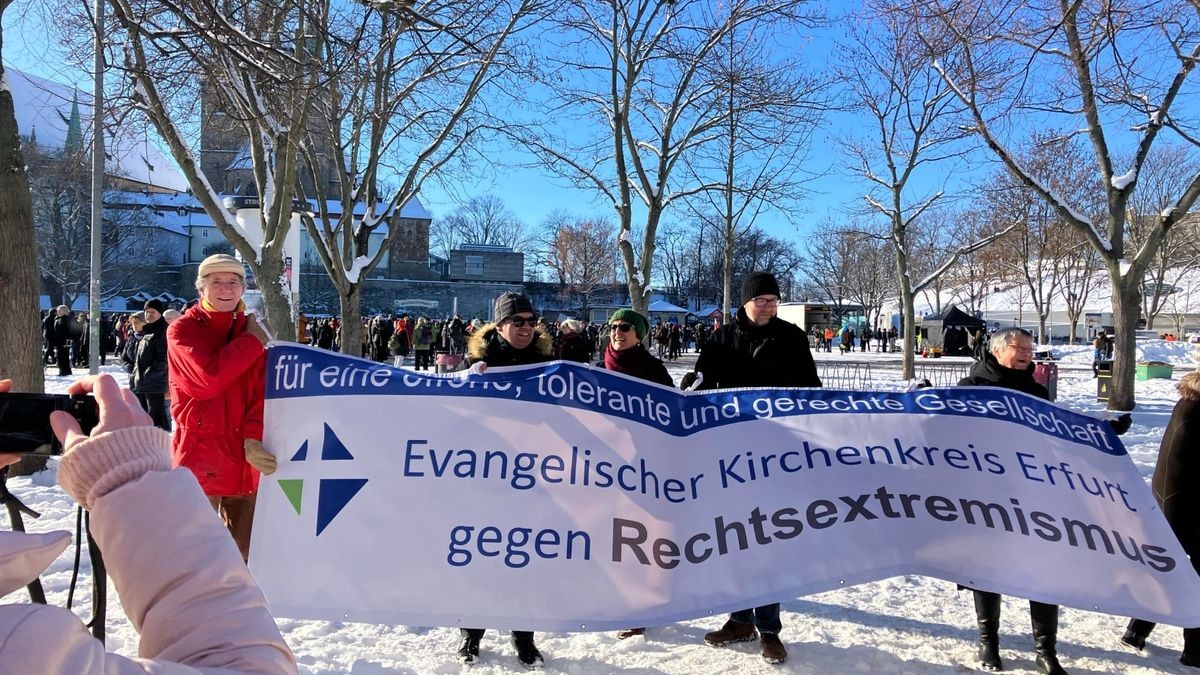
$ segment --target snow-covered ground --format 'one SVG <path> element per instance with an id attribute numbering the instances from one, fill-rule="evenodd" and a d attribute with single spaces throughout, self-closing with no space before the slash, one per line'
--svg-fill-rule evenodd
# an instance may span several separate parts
<path id="1" fill-rule="evenodd" d="M 585 675 L 622 672 L 646 675 L 744 673 L 953 673 L 972 671 L 976 666 L 974 615 L 970 593 L 956 591 L 953 583 L 909 575 L 783 602 L 783 639 L 789 650 L 788 662 L 774 667 L 759 659 L 757 642 L 717 650 L 703 644 L 703 634 L 720 626 L 725 616 L 710 616 L 650 629 L 645 637 L 618 641 L 611 632 L 538 634 L 538 643 L 546 657 L 545 671 Z M 376 625 L 279 619 L 280 628 L 306 673 L 368 675 L 470 672 L 474 675 L 526 672 L 516 661 L 506 637 L 489 630 L 480 662 L 468 669 L 456 661 L 457 629 Z M 1072 673 L 1195 673 L 1176 662 L 1182 643 L 1180 629 L 1163 625 L 1153 635 L 1146 656 L 1128 652 L 1116 643 L 1127 619 L 1064 607 L 1059 632 L 1059 652 L 1064 666 Z M 1175 381 L 1190 368 L 1193 345 L 1149 341 L 1144 350 L 1139 343 L 1139 360 L 1163 360 L 1176 365 L 1175 379 L 1138 382 L 1134 426 L 1123 438 L 1133 461 L 1147 481 L 1153 470 L 1160 438 L 1176 398 Z M 30 531 L 74 530 L 74 505 L 57 486 L 54 468 L 36 475 L 9 480 L 10 489 L 44 516 L 28 524 Z M 1002 655 L 1009 673 L 1033 673 L 1032 638 L 1026 601 L 1010 598 L 1005 601 L 1001 638 Z M 1059 403 L 1082 411 L 1100 411 L 1090 370 L 1090 348 L 1061 348 L 1064 367 L 1060 370 Z M 108 634 L 109 648 L 130 655 L 136 654 L 137 637 L 121 611 L 114 590 L 110 590 Z M 50 602 L 64 607 L 73 563 L 70 549 L 51 566 L 43 579 Z M 818 361 L 863 360 L 875 362 L 875 378 L 898 377 L 898 355 L 867 353 L 843 357 L 835 353 L 817 355 Z M 76 610 L 86 616 L 92 593 L 86 580 L 76 592 Z M 694 364 L 695 354 L 686 354 L 679 362 L 667 364 L 676 380 Z M 47 391 L 63 391 L 71 378 L 46 377 Z M 24 592 L 5 598 L 4 602 L 25 602 Z M 127 379 L 113 365 L 105 368 L 123 382 Z"/>

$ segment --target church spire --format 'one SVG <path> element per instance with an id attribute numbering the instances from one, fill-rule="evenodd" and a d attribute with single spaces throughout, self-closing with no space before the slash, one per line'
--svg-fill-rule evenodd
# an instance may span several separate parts
<path id="1" fill-rule="evenodd" d="M 81 118 L 78 102 L 78 97 L 77 92 L 73 95 L 72 107 L 68 125 L 65 146 L 65 150 L 69 153 L 78 153 L 84 150 L 83 142 Z"/>

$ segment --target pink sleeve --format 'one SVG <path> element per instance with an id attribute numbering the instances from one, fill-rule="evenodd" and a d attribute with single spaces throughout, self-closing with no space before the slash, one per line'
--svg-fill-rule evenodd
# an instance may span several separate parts
<path id="1" fill-rule="evenodd" d="M 296 673 L 295 658 L 283 640 L 261 592 L 240 555 L 230 535 L 216 515 L 189 470 L 152 471 L 98 498 L 92 508 L 92 529 L 129 619 L 141 636 L 139 657 L 202 668 L 223 668 L 246 673 Z"/>

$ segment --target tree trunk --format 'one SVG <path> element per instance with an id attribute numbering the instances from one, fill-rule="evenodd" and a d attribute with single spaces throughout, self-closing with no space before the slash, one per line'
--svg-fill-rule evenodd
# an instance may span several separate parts
<path id="1" fill-rule="evenodd" d="M 1112 299 L 1114 330 L 1114 355 L 1112 375 L 1112 393 L 1108 405 L 1108 410 L 1131 411 L 1135 408 L 1136 331 L 1141 305 L 1139 276 L 1128 272 L 1123 276 L 1116 270 L 1110 268 L 1110 281 L 1112 288 Z"/>
<path id="2" fill-rule="evenodd" d="M 30 189 L 20 142 L 11 91 L 0 91 L 0 237 L 5 243 L 0 249 L 0 317 L 4 317 L 0 324 L 0 379 L 12 379 L 14 391 L 42 392 L 44 387 L 44 373 L 41 358 L 40 315 L 37 301 L 39 294 L 36 235 L 33 221 Z"/>
<path id="3" fill-rule="evenodd" d="M 732 297 L 732 274 L 733 252 L 733 239 L 732 232 L 727 231 L 725 242 L 723 260 L 723 278 L 722 297 L 723 303 L 721 308 L 722 324 L 727 324 L 733 320 L 729 310 L 733 306 Z"/>
<path id="4" fill-rule="evenodd" d="M 281 340 L 296 341 L 296 320 L 290 300 L 285 294 L 282 282 L 283 265 L 282 256 L 277 252 L 270 252 L 265 248 L 256 272 L 256 280 L 262 295 L 269 323 L 274 337 Z"/>
<path id="5" fill-rule="evenodd" d="M 342 292 L 339 288 L 339 299 L 342 321 L 340 349 L 341 353 L 353 356 L 361 356 L 362 344 L 362 287 L 358 284 L 349 284 L 349 292 Z"/>
<path id="6" fill-rule="evenodd" d="M 22 151 L 11 90 L 0 90 L 0 237 L 5 244 L 0 250 L 0 317 L 5 317 L 0 323 L 0 379 L 12 379 L 14 391 L 39 393 L 44 391 L 44 369 L 42 359 L 40 330 L 38 257 L 29 181 Z M 27 458 L 11 469 L 11 475 L 23 475 L 39 471 L 45 467 L 45 458 Z M 0 1 L 0 16 L 9 3 Z M 4 67 L 0 64 L 0 78 Z"/>
<path id="7" fill-rule="evenodd" d="M 907 269 L 907 258 L 901 247 L 894 247 L 896 257 L 898 278 L 900 287 L 903 323 L 903 330 L 901 336 L 903 351 L 902 379 L 911 381 L 915 376 L 915 338 L 916 334 L 914 300 Z"/>

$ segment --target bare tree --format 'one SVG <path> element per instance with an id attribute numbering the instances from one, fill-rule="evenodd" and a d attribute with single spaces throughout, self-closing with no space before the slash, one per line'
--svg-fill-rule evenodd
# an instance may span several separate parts
<path id="1" fill-rule="evenodd" d="M 1101 286 L 1104 279 L 1102 262 L 1096 251 L 1085 242 L 1077 241 L 1061 254 L 1061 262 L 1063 273 L 1061 281 L 1061 295 L 1064 301 L 1069 325 L 1068 342 L 1073 345 L 1078 338 L 1078 325 L 1094 292 Z"/>
<path id="2" fill-rule="evenodd" d="M 435 220 L 431 228 L 431 248 L 440 254 L 448 257 L 450 251 L 464 244 L 490 244 L 507 246 L 516 250 L 523 250 L 531 241 L 524 224 L 505 204 L 503 200 L 495 195 L 489 194 L 473 197 L 444 216 Z M 563 213 L 564 220 L 570 218 Z"/>
<path id="3" fill-rule="evenodd" d="M 849 30 L 849 38 L 841 46 L 842 75 L 853 100 L 869 119 L 871 132 L 844 141 L 854 169 L 867 183 L 870 189 L 864 197 L 871 210 L 884 218 L 895 259 L 903 321 L 903 378 L 912 379 L 915 365 L 915 295 L 937 280 L 960 256 L 979 249 L 996 238 L 999 233 L 959 248 L 921 277 L 915 279 L 910 259 L 915 224 L 945 195 L 941 190 L 912 198 L 910 183 L 917 172 L 929 172 L 930 167 L 959 157 L 967 150 L 963 145 L 967 134 L 956 122 L 960 107 L 949 87 L 930 68 L 922 46 L 913 40 L 908 23 L 898 13 L 882 11 L 877 3 L 869 3 L 873 14 L 856 19 Z"/>
<path id="4" fill-rule="evenodd" d="M 31 143 L 27 153 L 34 218 L 38 239 L 38 266 L 53 302 L 70 306 L 89 290 L 90 274 L 91 205 L 92 197 L 90 156 L 83 147 L 56 150 Z M 146 205 L 115 204 L 122 197 L 115 192 L 104 195 L 101 265 L 102 272 L 100 298 L 108 299 L 128 290 L 134 277 L 154 261 L 148 257 L 154 246 L 155 240 Z"/>
<path id="5" fill-rule="evenodd" d="M 343 351 L 359 343 L 364 279 L 389 252 L 395 257 L 405 208 L 429 181 L 444 175 L 487 131 L 504 125 L 479 98 L 520 65 L 509 43 L 536 18 L 543 2 L 536 0 L 486 0 L 469 4 L 433 0 L 425 2 L 314 2 L 308 30 L 317 38 L 305 54 L 305 63 L 319 74 L 320 88 L 313 97 L 310 129 L 300 146 L 300 156 L 309 173 L 329 178 L 314 181 L 312 195 L 317 201 L 317 217 L 300 215 L 306 230 L 340 297 L 343 322 Z M 500 243 L 498 227 L 512 228 L 514 221 L 496 197 L 482 197 L 451 216 L 456 234 L 479 243 Z M 336 201 L 343 205 L 337 216 L 326 207 Z M 385 186 L 380 176 L 393 174 L 395 185 Z"/>
<path id="6" fill-rule="evenodd" d="M 600 219 L 574 219 L 558 222 L 552 236 L 552 245 L 549 265 L 562 281 L 561 297 L 576 296 L 580 299 L 584 316 L 588 314 L 592 296 L 598 289 L 611 287 L 616 281 L 616 250 L 613 240 L 615 231 L 611 223 Z"/>
<path id="7" fill-rule="evenodd" d="M 40 392 L 44 390 L 44 375 L 40 355 L 37 255 L 36 238 L 28 180 L 11 89 L 0 86 L 0 236 L 5 244 L 0 249 L 0 316 L 5 317 L 0 323 L 0 379 L 11 379 L 17 391 Z M 0 0 L 0 18 L 9 8 L 13 0 Z M 0 27 L 0 54 L 3 50 L 3 33 Z M 0 80 L 4 81 L 4 66 L 0 62 Z"/>
<path id="8" fill-rule="evenodd" d="M 295 312 L 284 276 L 285 241 L 292 222 L 294 189 L 298 173 L 298 152 L 318 85 L 310 51 L 315 0 L 284 0 L 273 3 L 216 4 L 205 0 L 110 0 L 119 34 L 110 44 L 122 46 L 119 70 L 124 76 L 124 95 L 158 132 L 207 215 L 248 265 L 262 291 L 268 317 L 273 320 L 275 333 L 285 339 L 295 338 Z M 249 231 L 225 208 L 221 196 L 195 154 L 191 129 L 196 125 L 196 106 L 202 101 L 217 108 L 226 132 L 240 134 L 246 143 L 253 194 L 258 196 L 262 235 Z"/>
<path id="9" fill-rule="evenodd" d="M 666 291 L 686 297 L 689 288 L 693 287 L 694 279 L 697 269 L 696 233 L 676 222 L 672 222 L 664 225 L 660 230 L 658 245 L 655 252 L 656 259 L 655 267 Z M 701 222 L 698 218 L 695 223 Z"/>
<path id="10" fill-rule="evenodd" d="M 1001 262 L 1004 246 L 1000 243 L 991 246 L 962 255 L 954 267 L 941 277 L 952 291 L 951 301 L 965 306 L 970 313 L 982 313 L 986 308 L 987 298 L 1000 283 L 1005 275 Z M 977 240 L 1003 226 L 985 207 L 955 212 L 949 219 L 949 240 L 959 242 Z"/>
<path id="11" fill-rule="evenodd" d="M 800 58 L 774 59 L 773 50 L 762 40 L 742 40 L 736 27 L 730 29 L 724 40 L 714 51 L 709 79 L 722 84 L 717 103 L 723 107 L 724 117 L 719 142 L 698 146 L 694 156 L 686 158 L 694 183 L 704 183 L 703 176 L 718 176 L 719 188 L 698 193 L 687 203 L 700 218 L 712 213 L 723 237 L 724 254 L 722 293 L 725 322 L 731 320 L 727 309 L 737 304 L 732 286 L 734 249 L 738 238 L 749 231 L 764 210 L 784 211 L 794 206 L 802 194 L 805 175 L 802 169 L 812 135 L 830 104 L 827 81 L 812 74 Z"/>
<path id="12" fill-rule="evenodd" d="M 972 117 L 969 127 L 1014 175 L 1050 205 L 1099 255 L 1111 281 L 1115 336 L 1112 409 L 1129 410 L 1135 406 L 1135 335 L 1145 274 L 1164 239 L 1200 196 L 1200 172 L 1184 184 L 1161 212 L 1153 214 L 1140 244 L 1127 238 L 1129 204 L 1157 138 L 1168 129 L 1193 146 L 1200 147 L 1200 134 L 1194 116 L 1174 108 L 1196 92 L 1192 73 L 1200 56 L 1200 5 L 1194 2 L 1142 2 L 1135 0 L 1098 3 L 1028 0 L 1000 3 L 973 3 L 926 0 L 896 6 L 914 19 L 939 75 Z M 1011 131 L 1048 122 L 1061 128 L 1080 129 L 1090 142 L 1105 198 L 1105 218 L 1098 224 L 1068 198 L 1043 183 L 1015 151 Z M 1129 163 L 1120 166 L 1118 147 L 1132 147 Z"/>
<path id="13" fill-rule="evenodd" d="M 1130 198 L 1127 226 L 1130 246 L 1135 249 L 1154 229 L 1158 214 L 1171 206 L 1176 196 L 1182 192 L 1192 177 L 1200 174 L 1200 159 L 1181 144 L 1157 146 L 1147 158 L 1142 170 L 1137 191 Z M 1156 318 L 1166 307 L 1170 295 L 1179 291 L 1186 276 L 1200 268 L 1200 245 L 1195 214 L 1190 214 L 1168 232 L 1164 233 L 1160 246 L 1147 268 L 1143 294 L 1142 315 L 1148 326 L 1152 326 Z"/>
<path id="14" fill-rule="evenodd" d="M 1062 286 L 1073 260 L 1070 254 L 1080 242 L 1075 232 L 1048 203 L 1004 168 L 986 182 L 985 201 L 997 222 L 1019 223 L 1017 227 L 1002 241 L 1000 258 L 1012 279 L 1026 286 L 1038 318 L 1038 338 L 1043 343 L 1048 342 L 1047 321 L 1062 291 Z M 1094 175 L 1087 166 L 1086 156 L 1073 137 L 1053 131 L 1036 131 L 1019 152 L 1021 160 L 1041 183 L 1067 197 L 1097 219 L 1104 208 L 1100 200 L 1102 193 L 1095 184 Z"/>
<path id="15" fill-rule="evenodd" d="M 545 77 L 554 89 L 554 106 L 550 112 L 563 137 L 540 132 L 524 135 L 522 139 L 550 169 L 603 196 L 616 211 L 619 248 L 633 307 L 643 313 L 648 305 L 659 225 L 664 212 L 676 201 L 721 186 L 721 179 L 681 171 L 682 161 L 700 147 L 717 141 L 729 120 L 729 110 L 720 102 L 728 87 L 713 67 L 731 33 L 738 35 L 743 49 L 756 40 L 810 23 L 807 0 L 736 0 L 718 5 L 702 0 L 569 0 L 559 22 L 562 36 L 553 49 L 553 71 Z M 635 203 L 642 226 L 640 247 L 633 242 Z"/>
<path id="16" fill-rule="evenodd" d="M 837 227 L 827 224 L 808 239 L 807 253 L 799 266 L 799 275 L 816 294 L 814 298 L 827 302 L 832 306 L 835 320 L 843 318 L 851 305 L 859 305 L 873 325 L 879 325 L 884 303 L 897 293 L 890 248 L 885 237 L 868 233 L 866 224 L 849 227 Z"/>

